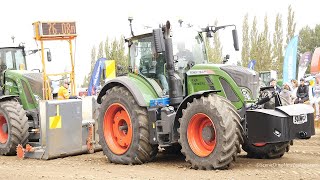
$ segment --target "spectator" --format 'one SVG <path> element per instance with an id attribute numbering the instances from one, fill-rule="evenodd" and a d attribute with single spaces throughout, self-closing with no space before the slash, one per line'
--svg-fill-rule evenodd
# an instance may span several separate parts
<path id="1" fill-rule="evenodd" d="M 78 99 L 78 97 L 76 96 L 72 96 L 70 95 L 68 90 L 70 83 L 68 79 L 66 79 L 62 82 L 64 82 L 62 86 L 60 86 L 58 93 L 58 100 L 73 99 Z"/>
<path id="2" fill-rule="evenodd" d="M 294 103 L 296 104 L 301 103 L 303 103 L 309 100 L 309 89 L 307 85 L 305 85 L 305 81 L 302 77 L 300 80 L 300 84 L 297 90 L 297 94 L 296 92 L 297 97 Z"/>
<path id="3" fill-rule="evenodd" d="M 274 87 L 275 91 L 279 93 L 281 92 L 281 88 L 277 85 L 277 83 L 276 79 L 272 78 L 270 82 L 270 86 Z"/>
<path id="4" fill-rule="evenodd" d="M 259 77 L 259 87 L 262 88 L 262 87 L 266 87 L 265 83 L 263 82 L 261 77 Z"/>
<path id="5" fill-rule="evenodd" d="M 280 91 L 280 96 L 284 98 L 286 100 L 287 100 L 289 104 L 292 104 L 292 95 L 290 89 L 289 83 L 285 83 L 281 92 Z"/>
<path id="6" fill-rule="evenodd" d="M 316 78 L 316 83 L 313 88 L 313 97 L 314 98 L 310 99 L 310 103 L 311 105 L 315 105 L 316 116 L 315 120 L 319 120 L 320 116 L 319 115 L 319 110 L 320 94 L 320 84 L 319 79 Z"/>
<path id="7" fill-rule="evenodd" d="M 297 94 L 297 90 L 299 85 L 298 86 L 298 81 L 293 79 L 294 80 L 291 80 L 292 85 L 291 83 L 292 89 L 291 88 L 292 97 L 293 103 L 297 97 L 296 94 Z"/>

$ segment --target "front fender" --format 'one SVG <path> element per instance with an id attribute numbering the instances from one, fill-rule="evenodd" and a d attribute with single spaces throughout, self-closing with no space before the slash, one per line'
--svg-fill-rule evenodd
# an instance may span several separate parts
<path id="1" fill-rule="evenodd" d="M 122 86 L 127 88 L 131 93 L 134 97 L 139 106 L 144 107 L 148 107 L 151 99 L 155 99 L 159 97 L 158 93 L 157 93 L 152 85 L 145 79 L 137 75 L 129 75 L 131 76 L 126 76 L 118 77 L 107 82 L 102 89 L 99 94 L 97 100 L 98 103 L 101 104 L 101 98 L 106 94 L 107 90 L 111 89 L 113 87 L 118 86 Z"/>
<path id="2" fill-rule="evenodd" d="M 184 99 L 180 105 L 179 106 L 177 110 L 177 114 L 176 119 L 177 121 L 181 116 L 182 118 L 182 110 L 186 108 L 188 102 L 193 102 L 191 101 L 195 98 L 198 99 L 202 96 L 208 96 L 208 94 L 213 93 L 217 93 L 222 91 L 220 90 L 207 90 L 205 91 L 199 91 L 190 95 L 185 98 Z"/>

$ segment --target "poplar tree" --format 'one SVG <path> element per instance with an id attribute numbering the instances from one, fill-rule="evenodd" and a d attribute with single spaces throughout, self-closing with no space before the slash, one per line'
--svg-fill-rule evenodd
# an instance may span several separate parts
<path id="1" fill-rule="evenodd" d="M 104 57 L 104 44 L 102 40 L 99 45 L 97 59 Z"/>
<path id="2" fill-rule="evenodd" d="M 248 13 L 247 13 L 244 18 L 242 28 L 242 44 L 241 61 L 243 66 L 247 67 L 249 62 L 250 56 L 250 47 L 249 30 L 248 17 Z"/>
<path id="3" fill-rule="evenodd" d="M 218 30 L 215 34 L 214 32 L 213 41 L 213 55 L 212 60 L 213 58 L 214 63 L 221 64 L 222 60 L 222 46 L 219 35 L 219 31 Z M 218 24 L 218 20 L 215 20 L 214 25 L 215 26 L 219 25 Z"/>
<path id="4" fill-rule="evenodd" d="M 292 9 L 291 5 L 289 5 L 288 8 L 287 25 L 286 43 L 286 47 L 290 41 L 293 37 L 295 32 L 296 25 L 295 18 L 295 13 Z"/>
<path id="5" fill-rule="evenodd" d="M 250 48 L 250 60 L 256 60 L 256 67 L 259 68 L 254 70 L 258 71 L 259 70 L 260 64 L 261 63 L 258 58 L 259 58 L 258 36 L 257 21 L 256 15 L 253 20 L 252 27 L 250 33 L 250 41 L 251 39 Z"/>
<path id="6" fill-rule="evenodd" d="M 282 77 L 283 59 L 284 61 L 283 52 L 283 33 L 282 20 L 282 16 L 278 13 L 276 17 L 275 26 L 275 31 L 273 35 L 273 46 L 272 50 L 273 52 L 272 61 L 272 65 L 271 69 L 277 71 L 279 77 Z"/>

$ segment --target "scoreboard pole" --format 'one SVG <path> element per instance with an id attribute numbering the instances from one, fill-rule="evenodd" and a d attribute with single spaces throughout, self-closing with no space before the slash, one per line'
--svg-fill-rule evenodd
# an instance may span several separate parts
<path id="1" fill-rule="evenodd" d="M 70 53 L 71 65 L 72 68 L 70 76 L 71 82 L 74 82 L 72 83 L 71 84 L 71 92 L 74 97 L 76 93 L 75 75 L 74 65 L 73 50 L 72 41 L 70 40 L 68 40 L 70 49 Z"/>
<path id="2" fill-rule="evenodd" d="M 49 85 L 47 78 L 48 80 L 46 72 L 46 64 L 44 56 L 44 44 L 43 40 L 40 40 L 41 46 L 41 54 L 42 66 L 43 82 L 43 99 L 44 97 L 46 101 L 47 100 L 51 99 L 50 94 L 51 94 L 51 90 L 50 85 L 48 88 L 48 83 Z"/>

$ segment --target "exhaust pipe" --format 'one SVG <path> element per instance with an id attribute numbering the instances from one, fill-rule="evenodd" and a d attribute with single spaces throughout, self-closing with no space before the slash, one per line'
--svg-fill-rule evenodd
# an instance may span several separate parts
<path id="1" fill-rule="evenodd" d="M 183 97 L 182 93 L 183 91 L 181 87 L 181 80 L 176 77 L 174 72 L 175 68 L 174 65 L 173 50 L 172 39 L 170 35 L 170 22 L 168 21 L 167 20 L 166 25 L 164 28 L 164 36 L 165 42 L 164 40 L 165 48 L 166 66 L 168 75 L 169 87 L 169 92 L 170 104 L 173 105 L 179 104 L 183 101 Z"/>

